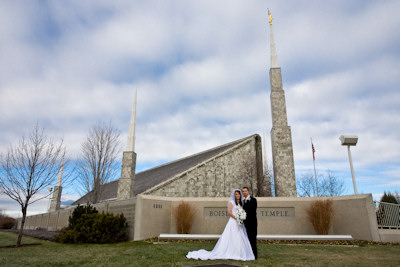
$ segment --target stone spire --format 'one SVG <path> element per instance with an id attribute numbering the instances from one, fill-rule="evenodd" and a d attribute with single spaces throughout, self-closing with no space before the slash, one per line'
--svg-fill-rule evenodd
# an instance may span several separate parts
<path id="1" fill-rule="evenodd" d="M 278 63 L 276 50 L 275 45 L 273 29 L 272 22 L 273 19 L 272 14 L 271 15 L 269 8 L 268 11 L 269 20 L 270 30 L 270 41 L 271 59 L 271 68 L 277 68 L 279 67 Z"/>
<path id="2" fill-rule="evenodd" d="M 55 187 L 54 186 L 53 194 L 50 205 L 49 212 L 54 212 L 60 209 L 61 202 L 62 186 L 63 171 L 64 167 L 64 156 L 66 155 L 63 155 L 61 164 L 58 175 L 57 183 Z"/>
<path id="3" fill-rule="evenodd" d="M 272 16 L 268 9 L 271 34 L 271 67 L 269 71 L 271 92 L 270 96 L 271 102 L 272 125 L 271 134 L 273 165 L 275 191 L 275 195 L 279 197 L 292 197 L 297 196 L 292 143 L 291 129 L 287 122 L 287 118 L 285 98 L 285 93 L 283 89 L 282 82 L 281 68 L 278 67 L 275 47 L 272 30 Z"/>
<path id="4" fill-rule="evenodd" d="M 129 129 L 127 144 L 126 151 L 135 151 L 135 135 L 136 119 L 136 115 L 137 97 L 137 90 L 136 88 L 135 94 L 134 105 L 132 110 L 130 122 Z"/>
<path id="5" fill-rule="evenodd" d="M 130 123 L 126 151 L 123 152 L 122 165 L 121 172 L 121 176 L 119 180 L 118 185 L 117 199 L 121 200 L 133 198 L 134 197 L 135 181 L 136 156 L 135 149 L 135 136 L 136 116 L 137 94 L 137 89 L 135 95 L 134 105 L 132 110 Z"/>
<path id="6" fill-rule="evenodd" d="M 64 161 L 64 156 L 63 154 L 61 166 L 58 174 L 58 177 L 56 186 L 61 186 L 63 177 Z"/>

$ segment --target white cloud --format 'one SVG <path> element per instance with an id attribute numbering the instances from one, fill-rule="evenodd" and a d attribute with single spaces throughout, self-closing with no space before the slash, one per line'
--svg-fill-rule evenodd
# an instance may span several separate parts
<path id="1" fill-rule="evenodd" d="M 310 137 L 314 140 L 318 166 L 321 170 L 330 169 L 344 176 L 350 176 L 346 148 L 341 146 L 338 137 L 345 133 L 359 135 L 359 143 L 352 151 L 356 172 L 360 173 L 361 191 L 379 193 L 400 178 L 397 170 L 400 147 L 399 94 L 397 88 L 400 81 L 400 36 L 393 34 L 400 24 L 398 13 L 399 1 L 331 1 L 320 3 L 305 1 L 250 1 L 223 1 L 216 5 L 214 1 L 121 1 L 86 2 L 76 1 L 39 3 L 1 2 L 0 7 L 0 34 L 3 38 L 0 44 L 0 129 L 0 151 L 5 151 L 8 145 L 14 143 L 38 121 L 53 138 L 64 138 L 71 156 L 76 156 L 89 127 L 99 121 L 111 121 L 122 131 L 121 140 L 124 148 L 135 88 L 138 88 L 137 132 L 136 145 L 138 156 L 138 168 L 176 159 L 265 130 L 267 139 L 267 155 L 271 158 L 269 135 L 271 124 L 268 72 L 269 66 L 269 28 L 266 9 L 270 8 L 274 17 L 274 31 L 279 63 L 282 67 L 283 83 L 286 94 L 288 121 L 292 129 L 296 172 L 312 169 Z"/>
<path id="2" fill-rule="evenodd" d="M 27 215 L 29 216 L 42 213 L 47 212 L 50 204 L 50 200 L 51 196 L 47 196 L 47 192 L 43 192 L 35 195 L 32 199 L 31 204 L 28 205 L 27 211 Z M 16 218 L 22 217 L 21 207 L 18 202 L 14 200 L 3 194 L 0 194 L 0 210 L 9 216 Z M 79 195 L 64 194 L 61 199 L 62 202 L 70 200 L 75 200 L 79 198 Z"/>

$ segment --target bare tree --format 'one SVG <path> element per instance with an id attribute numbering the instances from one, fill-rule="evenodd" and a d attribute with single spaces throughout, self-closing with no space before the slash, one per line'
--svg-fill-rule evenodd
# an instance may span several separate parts
<path id="1" fill-rule="evenodd" d="M 270 197 L 275 196 L 274 182 L 273 173 L 272 169 L 269 166 L 268 168 L 264 168 L 263 173 L 262 184 L 265 185 L 266 189 L 266 195 L 264 196 Z"/>
<path id="2" fill-rule="evenodd" d="M 343 179 L 340 179 L 335 176 L 330 170 L 328 170 L 326 176 L 324 177 L 322 185 L 323 191 L 324 196 L 339 196 L 345 194 L 346 191 Z"/>
<path id="3" fill-rule="evenodd" d="M 299 196 L 304 197 L 308 197 L 317 196 L 317 187 L 318 185 L 318 196 L 324 197 L 331 196 L 336 196 L 343 195 L 346 191 L 343 179 L 337 178 L 329 169 L 325 175 L 317 173 L 317 185 L 315 179 L 314 175 L 310 172 L 304 174 L 299 178 L 296 179 L 297 192 Z"/>
<path id="4" fill-rule="evenodd" d="M 44 135 L 44 129 L 40 127 L 36 124 L 28 138 L 22 137 L 18 145 L 10 147 L 5 155 L 0 157 L 0 191 L 19 203 L 21 207 L 22 215 L 21 225 L 17 241 L 17 247 L 21 244 L 23 230 L 27 212 L 28 206 L 33 203 L 48 196 L 48 195 L 33 199 L 35 195 L 46 190 L 47 187 L 55 182 L 61 165 L 62 158 L 65 154 L 65 148 L 62 140 L 59 144 L 48 138 Z"/>
<path id="5" fill-rule="evenodd" d="M 308 197 L 317 196 L 316 189 L 315 179 L 314 175 L 310 172 L 305 174 L 304 174 L 299 178 L 297 178 L 296 182 L 297 192 L 300 197 Z"/>
<path id="6" fill-rule="evenodd" d="M 99 202 L 102 192 L 102 185 L 114 178 L 118 170 L 117 159 L 120 153 L 119 131 L 112 126 L 111 122 L 107 125 L 102 123 L 91 126 L 86 139 L 81 146 L 81 158 L 78 163 L 78 180 L 81 185 L 81 190 L 84 194 L 88 193 L 88 202 L 95 203 Z"/>

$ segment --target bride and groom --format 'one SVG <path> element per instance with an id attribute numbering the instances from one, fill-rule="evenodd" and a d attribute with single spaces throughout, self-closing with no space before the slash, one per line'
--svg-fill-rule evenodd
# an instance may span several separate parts
<path id="1" fill-rule="evenodd" d="M 257 216 L 256 218 L 257 201 L 255 198 L 250 196 L 249 188 L 243 187 L 242 191 L 239 189 L 234 189 L 232 192 L 229 200 L 227 206 L 230 217 L 221 236 L 212 251 L 207 251 L 203 249 L 189 252 L 186 256 L 188 258 L 206 260 L 222 259 L 245 260 L 252 260 L 257 259 L 257 249 L 256 245 L 257 227 Z M 242 210 L 246 212 L 245 219 L 242 218 L 243 215 Z"/>

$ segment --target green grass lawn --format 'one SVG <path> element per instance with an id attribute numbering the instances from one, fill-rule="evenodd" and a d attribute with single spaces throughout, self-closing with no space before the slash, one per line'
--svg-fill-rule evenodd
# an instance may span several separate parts
<path id="1" fill-rule="evenodd" d="M 361 247 L 345 246 L 299 245 L 286 245 L 258 244 L 259 260 L 246 262 L 229 260 L 201 261 L 186 259 L 185 255 L 188 251 L 202 249 L 212 250 L 216 242 L 194 242 L 157 244 L 142 242 L 126 242 L 117 244 L 95 245 L 75 245 L 54 243 L 24 236 L 22 240 L 25 246 L 17 248 L 7 247 L 16 244 L 17 234 L 0 231 L 0 266 L 142 266 L 185 266 L 218 263 L 227 263 L 246 266 L 383 266 L 400 266 L 400 245 L 383 246 L 379 245 L 366 245 Z"/>

